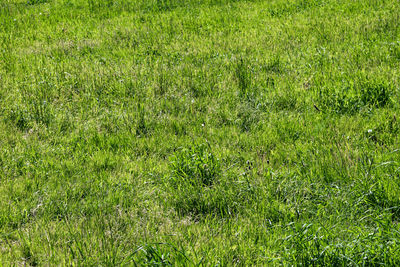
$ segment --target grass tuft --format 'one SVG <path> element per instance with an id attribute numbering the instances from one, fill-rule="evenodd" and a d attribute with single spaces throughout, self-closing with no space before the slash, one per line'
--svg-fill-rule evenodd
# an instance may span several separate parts
<path id="1" fill-rule="evenodd" d="M 319 96 L 318 96 L 320 105 L 325 112 L 333 112 L 339 114 L 356 114 L 354 113 L 369 111 L 373 109 L 385 107 L 392 103 L 391 96 L 393 93 L 393 87 L 388 82 L 380 80 L 362 80 L 353 84 L 349 84 L 339 90 L 319 90 Z"/>

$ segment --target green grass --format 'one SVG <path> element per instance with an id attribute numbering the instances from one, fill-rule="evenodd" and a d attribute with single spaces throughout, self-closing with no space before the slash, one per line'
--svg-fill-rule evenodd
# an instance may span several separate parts
<path id="1" fill-rule="evenodd" d="M 247 0 L 1 0 L 0 5 L 0 265 L 157 266 L 228 266 L 273 265 L 398 266 L 400 261 L 400 3 L 395 0 L 313 0 Z"/>

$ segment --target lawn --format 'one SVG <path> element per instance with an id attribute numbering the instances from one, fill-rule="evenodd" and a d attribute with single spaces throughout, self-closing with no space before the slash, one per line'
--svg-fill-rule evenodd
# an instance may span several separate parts
<path id="1" fill-rule="evenodd" d="M 400 266 L 400 1 L 394 0 L 0 0 L 0 265 L 31 266 L 126 266 L 295 266 L 324 265 L 347 266 Z"/>

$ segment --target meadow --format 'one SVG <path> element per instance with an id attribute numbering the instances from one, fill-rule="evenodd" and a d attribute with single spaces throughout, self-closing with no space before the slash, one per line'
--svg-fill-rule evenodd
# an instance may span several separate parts
<path id="1" fill-rule="evenodd" d="M 291 266 L 400 266 L 400 2 L 395 0 L 0 0 L 0 266 Z"/>

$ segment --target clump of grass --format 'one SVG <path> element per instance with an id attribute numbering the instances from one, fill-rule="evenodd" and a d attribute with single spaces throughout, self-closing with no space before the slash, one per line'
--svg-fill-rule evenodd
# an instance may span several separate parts
<path id="1" fill-rule="evenodd" d="M 390 105 L 391 103 L 392 86 L 388 82 L 381 80 L 371 80 L 365 79 L 352 84 L 345 85 L 341 90 L 335 90 L 331 89 L 325 90 L 319 90 L 319 95 L 318 97 L 320 105 L 325 112 L 333 112 L 339 114 L 353 114 L 361 111 L 370 110 L 377 108 L 381 108 Z"/>
<path id="2" fill-rule="evenodd" d="M 26 109 L 16 106 L 7 110 L 7 114 L 4 118 L 4 122 L 9 122 L 14 125 L 20 130 L 22 131 L 26 130 L 29 126 L 29 123 L 30 117 Z"/>
<path id="3" fill-rule="evenodd" d="M 360 90 L 358 95 L 359 97 L 360 105 L 364 106 L 375 107 L 384 107 L 390 103 L 390 98 L 392 89 L 390 84 L 385 81 L 371 81 L 367 80 L 361 82 L 359 86 Z"/>
<path id="4" fill-rule="evenodd" d="M 398 264 L 398 231 L 391 226 L 390 218 L 384 217 L 375 221 L 367 233 L 361 231 L 361 229 L 355 229 L 348 234 L 358 236 L 351 240 L 346 239 L 342 240 L 335 240 L 335 228 L 326 229 L 310 224 L 305 224 L 291 223 L 287 226 L 290 234 L 284 239 L 285 247 L 284 258 L 289 262 L 293 262 L 301 266 L 367 266 L 388 265 L 393 266 Z"/>
<path id="5" fill-rule="evenodd" d="M 271 100 L 266 101 L 268 104 L 268 101 L 270 105 L 273 110 L 280 111 L 293 111 L 297 109 L 299 105 L 297 104 L 298 99 L 297 94 L 293 92 L 285 92 L 284 90 L 284 92 L 277 94 L 271 98 Z"/>
<path id="6" fill-rule="evenodd" d="M 53 108 L 50 102 L 49 104 L 50 99 L 42 95 L 42 91 L 37 90 L 36 95 L 27 93 L 23 96 L 22 100 L 16 100 L 14 104 L 9 106 L 4 112 L 6 114 L 3 118 L 6 123 L 10 123 L 16 126 L 19 130 L 23 131 L 33 127 L 35 123 L 48 127 L 54 118 Z"/>
<path id="7" fill-rule="evenodd" d="M 209 144 L 202 144 L 196 145 L 188 149 L 183 149 L 172 156 L 170 160 L 170 167 L 172 175 L 171 174 L 170 180 L 173 186 L 177 189 L 182 185 L 201 186 L 199 187 L 210 186 L 216 183 L 221 174 L 221 168 L 219 160 L 212 152 Z"/>
<path id="8" fill-rule="evenodd" d="M 371 142 L 380 145 L 390 145 L 396 142 L 400 129 L 400 123 L 398 119 L 397 120 L 395 116 L 391 117 L 387 117 L 375 125 L 365 130 L 364 133 L 363 137 L 370 141 Z"/>
<path id="9" fill-rule="evenodd" d="M 139 136 L 143 136 L 147 134 L 148 134 L 149 130 L 146 122 L 144 106 L 139 103 L 138 106 L 137 114 L 138 116 L 138 120 L 136 128 L 136 135 Z"/>
<path id="10" fill-rule="evenodd" d="M 192 70 L 188 70 L 186 75 L 187 77 L 187 86 L 193 96 L 197 98 L 206 96 L 206 95 L 210 93 L 205 84 L 206 81 L 204 76 L 199 73 L 194 73 Z"/>
<path id="11" fill-rule="evenodd" d="M 230 215 L 236 208 L 234 186 L 228 186 L 232 183 L 222 179 L 222 171 L 220 161 L 213 153 L 210 144 L 196 144 L 189 148 L 179 149 L 170 159 L 170 175 L 167 179 L 166 184 L 166 189 L 168 196 L 166 204 L 171 206 L 177 211 L 179 215 L 191 215 L 195 216 L 212 215 Z"/>
<path id="12" fill-rule="evenodd" d="M 275 55 L 268 63 L 262 66 L 262 70 L 268 73 L 272 73 L 279 74 L 283 73 L 284 69 L 281 57 L 279 55 Z"/>
<path id="13" fill-rule="evenodd" d="M 400 41 L 395 42 L 390 44 L 390 49 L 389 47 L 390 54 L 395 60 L 399 60 L 400 58 Z"/>
<path id="14" fill-rule="evenodd" d="M 114 0 L 101 0 L 103 1 L 95 0 L 88 0 L 89 8 L 92 11 L 103 11 L 112 7 L 113 7 L 114 3 Z"/>
<path id="15" fill-rule="evenodd" d="M 360 177 L 355 184 L 354 189 L 354 195 L 356 198 L 355 202 L 366 207 L 371 207 L 383 213 L 389 213 L 393 218 L 398 219 L 400 215 L 400 200 L 399 196 L 400 186 L 400 182 L 397 175 L 383 175 L 388 170 L 397 168 L 397 163 L 394 158 L 384 162 L 377 162 L 372 155 L 365 154 L 360 157 L 358 166 L 360 175 Z"/>
<path id="16" fill-rule="evenodd" d="M 166 73 L 162 68 L 159 72 L 160 73 L 157 82 L 157 86 L 155 87 L 155 91 L 156 95 L 160 96 L 164 96 L 167 93 L 170 86 L 170 82 Z"/>
<path id="17" fill-rule="evenodd" d="M 174 1 L 168 0 L 156 0 L 154 7 L 155 10 L 160 11 L 168 11 L 172 9 L 176 6 L 176 3 Z"/>
<path id="18" fill-rule="evenodd" d="M 26 237 L 22 234 L 20 234 L 20 239 L 22 240 L 21 244 L 22 243 L 21 249 L 22 259 L 24 263 L 24 265 L 28 264 L 28 266 L 37 266 L 38 264 L 38 262 L 34 252 L 33 253 L 32 241 L 30 240 L 30 236 L 28 232 L 27 237 Z"/>
<path id="19" fill-rule="evenodd" d="M 239 89 L 239 97 L 247 99 L 249 96 L 249 91 L 251 86 L 252 78 L 251 70 L 250 70 L 248 65 L 246 61 L 242 58 L 240 58 L 236 65 L 235 74 Z"/>
<path id="20" fill-rule="evenodd" d="M 195 264 L 185 255 L 184 251 L 181 251 L 173 245 L 168 243 L 157 243 L 153 244 L 146 244 L 138 248 L 128 257 L 122 262 L 123 264 L 131 261 L 142 266 L 171 266 L 182 265 Z"/>
<path id="21" fill-rule="evenodd" d="M 319 90 L 319 105 L 323 111 L 328 112 L 339 113 L 337 114 L 354 113 L 357 109 L 357 103 L 355 99 L 351 96 L 345 93 L 347 92 L 341 91 L 337 92 L 333 90 Z"/>
<path id="22" fill-rule="evenodd" d="M 245 103 L 240 105 L 239 109 L 237 122 L 242 132 L 246 132 L 251 131 L 252 128 L 260 122 L 261 118 L 261 113 L 259 109 L 254 108 L 247 103 Z"/>
<path id="23" fill-rule="evenodd" d="M 238 213 L 244 205 L 252 204 L 257 190 L 253 187 L 253 183 L 249 178 L 250 173 L 246 171 L 240 174 L 235 172 L 224 175 L 220 161 L 213 152 L 211 146 L 207 143 L 201 143 L 190 147 L 181 149 L 171 156 L 169 165 L 170 173 L 166 180 L 165 186 L 168 196 L 165 203 L 175 209 L 179 215 L 184 216 L 189 215 L 197 217 L 210 216 L 229 216 Z"/>
<path id="24" fill-rule="evenodd" d="M 27 3 L 29 5 L 33 5 L 45 3 L 49 2 L 49 0 L 28 0 Z"/>

